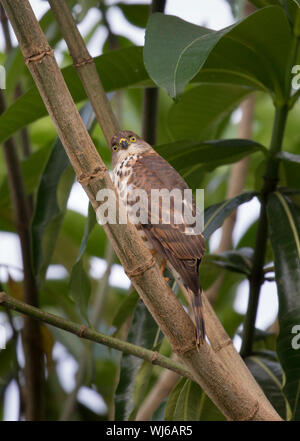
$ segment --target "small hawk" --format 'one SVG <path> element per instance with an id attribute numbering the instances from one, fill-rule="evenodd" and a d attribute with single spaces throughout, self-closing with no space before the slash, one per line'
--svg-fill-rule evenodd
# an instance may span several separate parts
<path id="1" fill-rule="evenodd" d="M 205 330 L 201 295 L 202 291 L 199 279 L 198 268 L 205 250 L 203 234 L 186 234 L 187 225 L 184 219 L 182 223 L 175 222 L 176 211 L 178 207 L 174 202 L 169 204 L 170 216 L 170 221 L 166 223 L 162 221 L 162 208 L 158 207 L 159 218 L 153 218 L 154 207 L 151 203 L 151 189 L 164 190 L 180 189 L 182 195 L 188 187 L 186 183 L 176 170 L 154 150 L 151 146 L 132 131 L 120 131 L 111 139 L 111 144 L 113 171 L 113 181 L 121 199 L 125 202 L 129 219 L 131 214 L 130 209 L 138 199 L 130 198 L 133 189 L 144 190 L 149 200 L 141 209 L 146 211 L 147 222 L 135 223 L 138 231 L 145 243 L 152 253 L 158 255 L 165 263 L 180 285 L 185 287 L 190 296 L 194 313 L 196 328 L 196 343 L 198 348 L 205 338 Z M 194 200 L 192 200 L 192 210 L 195 214 L 196 206 Z M 182 203 L 187 204 L 186 200 L 182 197 Z"/>

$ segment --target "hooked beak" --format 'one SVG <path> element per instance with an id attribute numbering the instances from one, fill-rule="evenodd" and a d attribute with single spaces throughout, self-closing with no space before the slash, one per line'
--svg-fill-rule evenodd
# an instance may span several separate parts
<path id="1" fill-rule="evenodd" d="M 123 138 L 123 139 L 120 140 L 120 144 L 122 148 L 127 148 L 128 146 L 128 142 L 127 140 Z"/>

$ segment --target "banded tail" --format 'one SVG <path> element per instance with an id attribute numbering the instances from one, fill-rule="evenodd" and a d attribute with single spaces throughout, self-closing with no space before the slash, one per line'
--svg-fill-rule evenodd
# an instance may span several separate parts
<path id="1" fill-rule="evenodd" d="M 194 314 L 195 323 L 196 327 L 196 344 L 198 351 L 200 346 L 200 345 L 204 343 L 205 339 L 205 325 L 203 315 L 202 293 L 202 289 L 200 287 L 196 295 L 189 287 L 188 291 L 191 297 L 192 302 L 192 306 Z"/>

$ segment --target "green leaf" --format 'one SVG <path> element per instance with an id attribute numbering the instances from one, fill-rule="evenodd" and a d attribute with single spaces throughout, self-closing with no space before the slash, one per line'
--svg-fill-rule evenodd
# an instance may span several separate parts
<path id="1" fill-rule="evenodd" d="M 274 6 L 260 10 L 231 26 L 219 31 L 215 31 L 188 23 L 176 17 L 155 13 L 150 17 L 146 31 L 144 54 L 145 66 L 151 78 L 173 98 L 179 97 L 187 84 L 202 68 L 211 79 L 215 74 L 220 82 L 229 82 L 242 84 L 274 93 L 281 97 L 284 87 L 285 73 L 291 46 L 291 31 L 285 14 L 282 8 Z"/>
<path id="2" fill-rule="evenodd" d="M 128 21 L 132 24 L 138 27 L 144 28 L 146 27 L 150 12 L 150 5 L 145 4 L 133 3 L 129 4 L 123 3 L 117 3 L 117 4 L 113 6 L 118 6 L 121 10 Z"/>
<path id="3" fill-rule="evenodd" d="M 292 413 L 292 418 L 296 420 L 300 420 L 300 351 L 293 347 L 293 343 L 296 336 L 294 333 L 294 326 L 300 324 L 300 298 L 299 294 L 300 280 L 300 208 L 287 197 L 277 192 L 268 197 L 267 211 L 270 228 L 270 237 L 274 253 L 275 275 L 277 285 L 279 301 L 279 311 L 278 315 L 280 331 L 277 342 L 277 350 L 280 362 L 285 375 L 284 389 L 283 390 L 289 402 Z"/>
<path id="4" fill-rule="evenodd" d="M 282 388 L 283 379 L 281 366 L 276 357 L 276 353 L 272 351 L 268 351 L 273 355 L 273 359 L 270 359 L 270 356 L 266 357 L 263 352 L 259 352 L 255 355 L 246 358 L 245 363 L 258 383 L 261 387 L 269 401 L 282 418 L 285 419 L 290 412 L 289 405 Z"/>
<path id="5" fill-rule="evenodd" d="M 201 165 L 207 170 L 211 170 L 216 167 L 225 164 L 235 162 L 243 157 L 260 150 L 264 150 L 264 147 L 253 141 L 241 139 L 233 139 L 206 141 L 187 140 L 183 140 L 157 146 L 155 148 L 159 154 L 167 160 L 175 168 L 180 172 L 188 168 L 189 168 Z"/>
<path id="6" fill-rule="evenodd" d="M 234 110 L 246 95 L 251 91 L 243 86 L 204 83 L 189 90 L 184 93 L 179 101 L 171 107 L 168 117 L 168 125 L 175 139 L 185 138 L 192 139 L 208 139 L 215 138 L 220 124 L 227 118 L 228 114 Z"/>
<path id="7" fill-rule="evenodd" d="M 142 48 L 133 47 L 114 51 L 95 58 L 95 63 L 105 90 L 110 91 L 132 86 L 140 85 L 144 81 L 149 79 L 143 64 L 142 55 Z M 0 142 L 2 142 L 17 131 L 42 117 L 47 115 L 47 112 L 39 93 L 35 86 L 30 89 L 10 106 L 0 117 Z M 73 66 L 68 66 L 61 70 L 67 85 L 73 98 L 76 103 L 86 99 L 86 95 L 81 83 L 78 78 L 78 74 Z"/>
<path id="8" fill-rule="evenodd" d="M 84 269 L 82 259 L 81 259 L 73 266 L 70 278 L 70 292 L 72 297 L 79 309 L 81 316 L 88 322 L 89 322 L 87 313 L 88 309 L 88 304 L 91 292 L 91 284 L 88 275 Z"/>
<path id="9" fill-rule="evenodd" d="M 96 216 L 96 214 L 91 204 L 92 203 L 89 203 L 87 220 L 85 225 L 84 234 L 81 243 L 78 255 L 76 261 L 77 262 L 82 259 L 84 253 L 85 253 L 87 246 L 87 242 L 90 235 L 93 229 L 97 223 Z"/>
<path id="10" fill-rule="evenodd" d="M 79 310 L 84 319 L 88 322 L 88 304 L 91 292 L 91 284 L 88 275 L 84 269 L 83 262 L 83 256 L 85 252 L 87 245 L 87 241 L 91 232 L 96 224 L 96 215 L 91 204 L 89 204 L 88 216 L 86 222 L 83 235 L 80 246 L 79 252 L 74 265 L 72 268 L 70 279 L 70 289 L 74 300 L 76 304 L 79 308 Z"/>
<path id="11" fill-rule="evenodd" d="M 170 397 L 171 403 L 168 407 L 168 402 L 166 409 L 166 416 L 169 420 L 176 421 L 218 421 L 222 421 L 226 419 L 202 390 L 198 384 L 188 379 L 181 379 L 174 389 L 174 395 L 172 391 Z M 167 414 L 167 406 L 168 408 L 168 415 Z"/>
<path id="12" fill-rule="evenodd" d="M 220 253 L 216 255 L 212 255 L 213 261 L 214 264 L 230 271 L 241 273 L 247 276 L 251 275 L 253 253 L 253 249 L 247 247 L 245 248 L 241 248 L 237 250 L 230 250 Z"/>
<path id="13" fill-rule="evenodd" d="M 174 419 L 174 414 L 176 407 L 177 402 L 181 391 L 185 384 L 187 380 L 186 378 L 180 378 L 180 379 L 173 388 L 169 396 L 166 406 L 165 411 L 165 415 L 164 417 L 165 421 L 173 421 Z"/>
<path id="14" fill-rule="evenodd" d="M 233 198 L 217 204 L 211 206 L 206 209 L 204 213 L 204 218 L 205 222 L 204 229 L 204 236 L 206 239 L 216 230 L 222 225 L 226 217 L 229 215 L 240 205 L 251 200 L 251 199 L 258 194 L 255 192 L 245 192 Z"/>
<path id="15" fill-rule="evenodd" d="M 135 291 L 133 291 L 125 297 L 125 298 L 121 304 L 113 320 L 112 325 L 118 329 L 120 329 L 120 328 L 130 316 L 133 312 L 137 304 L 139 299 L 139 294 Z"/>
<path id="16" fill-rule="evenodd" d="M 142 360 L 127 354 L 123 354 L 121 361 L 120 377 L 115 396 L 115 420 L 120 421 L 128 420 L 129 417 L 133 410 L 135 405 L 134 396 L 135 382 L 136 376 L 142 364 Z M 128 336 L 127 341 L 138 345 L 148 349 L 152 348 L 157 331 L 157 325 L 145 306 L 141 300 L 140 300 L 136 308 Z"/>
<path id="17" fill-rule="evenodd" d="M 67 202 L 74 180 L 74 172 L 60 140 L 56 140 L 49 158 L 40 180 L 37 196 L 36 205 L 31 228 L 32 236 L 33 261 L 34 271 L 40 278 L 44 278 L 46 271 L 51 259 L 66 210 Z M 94 118 L 93 109 L 89 103 L 84 106 L 80 112 L 85 125 L 89 129 Z"/>

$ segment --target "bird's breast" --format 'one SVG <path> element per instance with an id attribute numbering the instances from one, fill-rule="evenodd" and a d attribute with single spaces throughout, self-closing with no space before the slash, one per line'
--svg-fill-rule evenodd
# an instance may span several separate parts
<path id="1" fill-rule="evenodd" d="M 133 169 L 136 162 L 140 157 L 139 153 L 134 155 L 130 155 L 118 163 L 116 165 L 113 171 L 113 182 L 118 192 L 120 198 L 125 204 L 128 216 L 130 222 L 134 223 L 142 239 L 150 250 L 153 250 L 153 247 L 149 241 L 147 237 L 141 224 L 136 222 L 136 211 L 132 209 L 136 201 L 129 196 L 133 193 L 133 191 L 139 188 L 136 184 L 133 173 Z"/>

